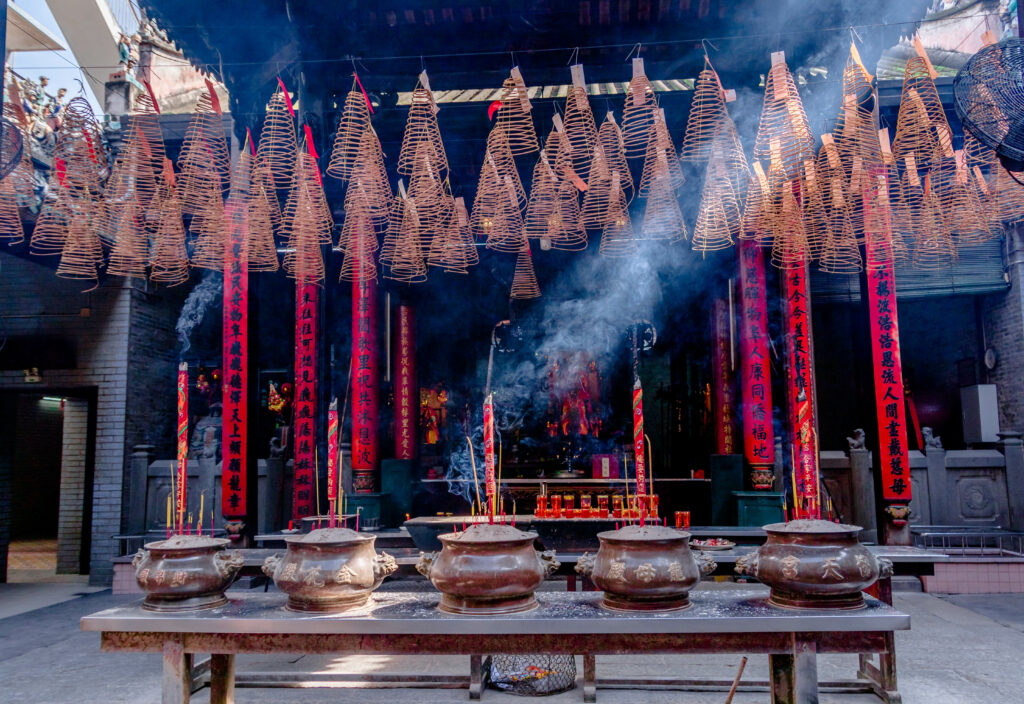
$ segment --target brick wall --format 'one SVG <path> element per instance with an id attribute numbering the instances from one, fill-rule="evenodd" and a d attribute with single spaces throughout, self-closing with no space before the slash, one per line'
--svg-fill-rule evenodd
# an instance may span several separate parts
<path id="1" fill-rule="evenodd" d="M 88 436 L 88 403 L 85 399 L 67 398 L 64 402 L 58 531 L 57 573 L 76 574 L 80 571 L 80 556 L 84 510 L 87 444 Z"/>
<path id="2" fill-rule="evenodd" d="M 1021 231 L 1008 232 L 1010 243 L 1009 261 L 1022 260 L 1009 266 L 1010 288 L 1005 292 L 986 296 L 983 305 L 983 322 L 985 330 L 986 344 L 998 352 L 998 363 L 995 369 L 988 374 L 988 381 L 997 385 L 1001 430 L 1024 430 L 1024 244 Z"/>

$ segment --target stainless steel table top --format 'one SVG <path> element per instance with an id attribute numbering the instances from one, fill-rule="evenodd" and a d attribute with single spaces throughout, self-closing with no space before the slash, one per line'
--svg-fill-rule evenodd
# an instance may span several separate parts
<path id="1" fill-rule="evenodd" d="M 613 612 L 600 608 L 601 592 L 564 593 L 538 592 L 539 607 L 533 611 L 496 618 L 446 614 L 437 609 L 439 594 L 418 592 L 376 592 L 367 607 L 347 615 L 310 615 L 286 611 L 282 594 L 231 594 L 229 604 L 214 609 L 178 614 L 155 613 L 143 610 L 138 604 L 117 607 L 83 617 L 80 626 L 87 631 L 246 634 L 499 634 L 740 633 L 763 632 L 878 631 L 909 630 L 911 617 L 869 597 L 865 608 L 857 611 L 793 610 L 774 607 L 767 603 L 767 588 L 747 590 L 698 591 L 691 593 L 692 608 L 681 611 L 662 613 L 633 613 Z"/>

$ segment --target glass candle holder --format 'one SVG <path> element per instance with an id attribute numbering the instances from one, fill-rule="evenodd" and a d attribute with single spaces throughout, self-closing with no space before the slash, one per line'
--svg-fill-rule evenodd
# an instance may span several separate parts
<path id="1" fill-rule="evenodd" d="M 562 499 L 561 495 L 550 495 L 550 508 L 547 514 L 547 518 L 559 518 L 561 515 L 561 505 Z"/>
<path id="2" fill-rule="evenodd" d="M 563 514 L 565 518 L 571 518 L 575 517 L 574 510 L 575 497 L 571 494 L 565 494 L 563 497 Z"/>
<path id="3" fill-rule="evenodd" d="M 623 517 L 623 497 L 618 495 L 612 496 L 612 513 L 613 517 L 618 519 Z"/>
<path id="4" fill-rule="evenodd" d="M 659 500 L 657 494 L 650 494 L 646 496 L 647 504 L 647 515 L 653 518 L 658 518 Z"/>
<path id="5" fill-rule="evenodd" d="M 547 497 L 541 493 L 536 496 L 536 501 L 535 516 L 539 518 L 543 518 L 546 516 L 547 508 Z"/>
<path id="6" fill-rule="evenodd" d="M 592 506 L 591 502 L 592 498 L 590 494 L 582 494 L 580 497 L 580 518 L 590 518 Z"/>
<path id="7" fill-rule="evenodd" d="M 598 498 L 598 507 L 597 516 L 603 518 L 607 518 L 609 514 L 609 501 L 607 495 L 599 495 Z"/>

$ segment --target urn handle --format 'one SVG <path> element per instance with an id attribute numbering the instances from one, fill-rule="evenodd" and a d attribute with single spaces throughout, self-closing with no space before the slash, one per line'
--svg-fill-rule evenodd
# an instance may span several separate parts
<path id="1" fill-rule="evenodd" d="M 700 573 L 704 576 L 710 575 L 712 573 L 717 569 L 717 564 L 713 557 L 707 553 L 698 551 L 695 557 Z"/>
<path id="2" fill-rule="evenodd" d="M 375 555 L 373 561 L 374 582 L 378 584 L 386 577 L 396 572 L 398 568 L 398 564 L 394 557 L 384 552 Z"/>
<path id="3" fill-rule="evenodd" d="M 240 551 L 224 551 L 214 554 L 214 562 L 217 570 L 221 577 L 226 579 L 230 579 L 234 577 L 244 564 L 244 558 Z"/>
<path id="4" fill-rule="evenodd" d="M 416 563 L 415 567 L 418 572 L 428 579 L 430 579 L 431 570 L 434 563 L 438 556 L 438 552 L 422 552 L 421 550 L 419 561 Z"/>
<path id="5" fill-rule="evenodd" d="M 887 558 L 877 558 L 877 562 L 879 567 L 879 578 L 892 578 L 894 571 L 893 562 Z"/>
<path id="6" fill-rule="evenodd" d="M 592 555 L 588 552 L 585 552 L 578 560 L 575 567 L 575 571 L 579 574 L 590 579 L 592 576 L 596 560 L 596 555 Z"/>
<path id="7" fill-rule="evenodd" d="M 279 554 L 274 554 L 266 558 L 262 566 L 262 570 L 265 575 L 273 579 L 278 566 L 283 559 L 283 555 Z"/>
<path id="8" fill-rule="evenodd" d="M 550 577 L 562 564 L 557 560 L 555 550 L 546 550 L 548 551 L 538 552 L 538 559 L 539 559 L 545 574 L 545 578 Z"/>
<path id="9" fill-rule="evenodd" d="M 734 570 L 737 574 L 756 577 L 758 568 L 758 553 L 752 553 L 750 554 L 741 556 L 737 558 Z"/>
<path id="10" fill-rule="evenodd" d="M 132 563 L 133 567 L 137 571 L 142 563 L 147 557 L 147 553 L 144 549 L 140 548 L 132 558 Z"/>

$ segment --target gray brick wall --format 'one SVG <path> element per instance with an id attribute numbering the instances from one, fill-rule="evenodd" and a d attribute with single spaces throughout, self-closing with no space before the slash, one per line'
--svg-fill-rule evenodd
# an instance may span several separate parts
<path id="1" fill-rule="evenodd" d="M 997 385 L 1000 416 L 1000 427 L 1004 430 L 1024 431 L 1024 233 L 1019 230 L 1010 233 L 1009 262 L 1010 288 L 1006 292 L 986 296 L 983 305 L 983 321 L 985 329 L 986 344 L 998 352 L 998 363 L 987 379 Z"/>
<path id="2" fill-rule="evenodd" d="M 67 398 L 64 402 L 58 531 L 57 573 L 75 574 L 80 571 L 79 561 L 81 548 L 84 507 L 88 429 L 88 403 L 85 399 Z"/>

